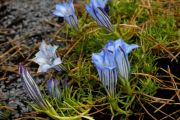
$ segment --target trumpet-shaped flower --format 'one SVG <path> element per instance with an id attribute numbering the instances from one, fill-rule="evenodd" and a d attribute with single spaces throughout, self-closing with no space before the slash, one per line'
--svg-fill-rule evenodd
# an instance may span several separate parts
<path id="1" fill-rule="evenodd" d="M 117 72 L 114 59 L 112 59 L 113 56 L 112 51 L 104 50 L 99 53 L 96 53 L 92 54 L 92 61 L 95 65 L 99 75 L 100 79 L 100 80 L 106 89 L 108 93 L 112 96 L 114 96 L 116 90 L 117 78 Z"/>
<path id="2" fill-rule="evenodd" d="M 127 80 L 129 79 L 130 71 L 130 64 L 128 60 L 128 53 L 129 53 L 134 49 L 140 46 L 137 45 L 135 44 L 128 45 L 130 44 L 125 43 L 123 40 L 119 39 L 117 40 L 113 42 L 114 41 L 110 41 L 105 45 L 104 49 L 106 49 L 112 51 L 114 55 L 114 58 L 118 72 L 118 74 L 122 79 Z"/>
<path id="3" fill-rule="evenodd" d="M 134 49 L 140 46 L 133 44 L 129 45 L 122 40 L 120 39 L 119 39 L 115 41 L 110 41 L 105 45 L 103 49 L 100 53 L 92 54 L 92 62 L 94 63 L 99 75 L 100 79 L 100 80 L 107 89 L 109 93 L 113 96 L 115 92 L 117 81 L 117 77 L 119 76 L 122 80 L 123 85 L 126 87 L 127 87 L 128 92 L 130 92 L 129 84 L 127 80 L 129 79 L 130 69 L 130 64 L 128 60 L 128 53 L 129 53 Z"/>
<path id="4" fill-rule="evenodd" d="M 47 82 L 48 86 L 48 90 L 49 94 L 53 97 L 60 98 L 61 93 L 60 90 L 59 81 L 55 79 L 52 79 L 48 80 L 48 84 Z"/>
<path id="5" fill-rule="evenodd" d="M 54 68 L 59 71 L 60 69 L 60 67 L 58 65 L 62 63 L 61 59 L 57 57 L 56 52 L 56 48 L 57 50 L 58 46 L 54 46 L 48 45 L 43 41 L 40 46 L 39 50 L 41 50 L 37 53 L 36 54 L 34 59 L 33 57 L 33 61 L 39 64 L 40 65 L 38 69 L 38 72 L 47 72 L 48 70 L 49 69 Z"/>
<path id="6" fill-rule="evenodd" d="M 19 71 L 21 78 L 22 82 L 23 80 L 24 86 L 24 87 L 27 93 L 34 102 L 42 108 L 47 109 L 48 109 L 48 105 L 47 104 L 44 100 L 40 91 L 37 85 L 34 80 L 26 69 L 21 63 L 19 66 Z"/>
<path id="7" fill-rule="evenodd" d="M 106 12 L 105 11 L 105 6 L 108 0 L 91 0 L 89 5 L 87 4 L 85 5 L 86 9 L 88 12 L 93 18 L 101 27 L 103 27 L 109 31 L 113 31 L 112 25 L 110 21 L 110 19 Z"/>
<path id="8" fill-rule="evenodd" d="M 56 8 L 53 14 L 60 17 L 64 17 L 64 18 L 68 23 L 71 27 L 72 28 L 76 30 L 77 30 L 78 26 L 78 22 L 77 17 L 75 14 L 74 6 L 73 4 L 73 0 L 70 0 L 67 2 L 60 3 L 56 5 Z"/>

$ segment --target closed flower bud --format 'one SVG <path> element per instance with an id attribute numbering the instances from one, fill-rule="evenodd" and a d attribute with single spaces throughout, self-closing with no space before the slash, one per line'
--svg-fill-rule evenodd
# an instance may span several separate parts
<path id="1" fill-rule="evenodd" d="M 26 69 L 21 63 L 19 66 L 19 71 L 21 78 L 21 79 L 23 82 L 24 83 L 24 87 L 27 93 L 34 102 L 42 108 L 44 109 L 48 109 L 48 106 L 43 97 L 40 91 L 38 86 L 37 85 L 34 80 Z"/>
<path id="2" fill-rule="evenodd" d="M 86 9 L 88 12 L 99 25 L 104 28 L 108 30 L 109 31 L 113 31 L 112 25 L 110 21 L 110 19 L 105 10 L 105 7 L 108 0 L 90 0 L 90 4 L 88 5 L 87 3 L 85 7 L 87 8 Z"/>
<path id="3" fill-rule="evenodd" d="M 60 86 L 59 81 L 55 79 L 50 79 L 50 81 L 49 79 L 47 83 L 48 85 L 48 89 L 49 95 L 51 95 L 53 97 L 60 98 L 61 97 Z"/>

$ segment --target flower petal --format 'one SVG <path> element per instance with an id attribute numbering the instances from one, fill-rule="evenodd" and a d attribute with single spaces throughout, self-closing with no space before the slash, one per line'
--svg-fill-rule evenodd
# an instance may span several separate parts
<path id="1" fill-rule="evenodd" d="M 55 15 L 60 17 L 64 17 L 64 14 L 59 11 L 56 10 L 52 13 Z"/>
<path id="2" fill-rule="evenodd" d="M 93 6 L 97 8 L 98 7 L 103 8 L 104 10 L 105 5 L 106 5 L 108 0 L 91 0 L 90 2 Z"/>
<path id="3" fill-rule="evenodd" d="M 59 81 L 55 79 L 52 79 L 48 80 L 48 90 L 49 94 L 53 97 L 60 98 L 61 93 L 60 90 Z"/>
<path id="4" fill-rule="evenodd" d="M 130 79 L 129 78 L 130 70 L 130 64 L 128 60 L 128 57 L 124 50 L 119 46 L 119 47 L 120 48 L 116 49 L 115 54 L 115 59 L 117 64 L 118 72 L 118 73 L 121 77 L 122 78 L 126 80 Z"/>
<path id="5" fill-rule="evenodd" d="M 56 52 L 56 48 L 57 50 L 58 46 L 47 45 L 44 40 L 43 42 L 42 40 L 42 42 L 39 49 L 40 51 L 35 55 L 36 57 L 32 59 L 32 60 L 40 65 L 39 70 L 38 68 L 38 72 L 46 72 L 49 71 L 47 70 L 51 68 L 55 68 L 56 65 L 58 65 L 62 63 L 61 59 L 57 57 Z"/>
<path id="6" fill-rule="evenodd" d="M 72 15 L 65 17 L 64 17 L 66 21 L 67 21 L 71 28 L 75 29 L 76 31 L 78 28 L 77 18 L 76 15 L 72 14 L 74 15 Z"/>
<path id="7" fill-rule="evenodd" d="M 52 57 L 56 57 L 56 49 L 59 47 L 55 45 L 54 46 L 50 45 L 49 46 L 48 44 L 46 49 L 48 56 Z"/>
<path id="8" fill-rule="evenodd" d="M 56 7 L 56 11 L 57 11 L 64 16 L 65 16 L 67 12 L 67 9 L 68 5 L 67 7 L 66 3 L 62 4 L 57 4 Z"/>
<path id="9" fill-rule="evenodd" d="M 68 2 L 70 6 L 70 8 L 73 10 L 71 11 L 75 11 L 73 3 L 73 0 L 69 0 Z"/>
<path id="10" fill-rule="evenodd" d="M 91 0 L 90 4 L 88 6 L 87 4 L 85 5 L 86 9 L 88 12 L 95 20 L 100 26 L 105 28 L 109 31 L 113 31 L 112 25 L 110 21 L 110 19 L 106 12 L 104 10 L 105 4 L 103 4 L 107 2 L 107 1 L 101 1 L 103 0 L 98 1 L 94 0 Z M 104 2 L 102 3 L 100 2 Z"/>
<path id="11" fill-rule="evenodd" d="M 95 13 L 94 12 L 92 6 L 91 6 L 87 4 L 85 5 L 86 9 L 91 16 L 95 19 L 96 19 Z"/>
<path id="12" fill-rule="evenodd" d="M 47 63 L 47 59 L 42 57 L 36 57 L 32 59 L 32 60 L 40 65 L 46 64 Z"/>
<path id="13" fill-rule="evenodd" d="M 45 109 L 48 109 L 47 103 L 45 102 L 39 89 L 37 85 L 34 80 L 26 69 L 21 63 L 19 66 L 19 71 L 21 78 L 22 82 L 23 80 L 24 86 L 26 91 L 30 97 L 36 104 Z"/>
<path id="14" fill-rule="evenodd" d="M 55 66 L 61 64 L 62 62 L 60 58 L 56 58 L 53 62 L 53 66 Z"/>
<path id="15" fill-rule="evenodd" d="M 102 57 L 103 53 L 103 52 L 99 53 L 93 53 L 92 56 L 92 61 L 96 66 L 97 67 L 100 69 L 102 69 L 103 63 L 103 55 Z"/>
<path id="16" fill-rule="evenodd" d="M 69 0 L 68 2 L 61 3 L 56 5 L 56 9 L 53 14 L 61 17 L 64 17 L 65 19 L 68 23 L 73 29 L 78 30 L 78 22 L 76 14 L 75 16 L 75 11 L 73 3 L 73 0 Z"/>
<path id="17" fill-rule="evenodd" d="M 35 56 L 38 57 L 46 58 L 46 54 L 43 53 L 45 52 L 40 51 L 38 52 L 37 52 Z"/>
<path id="18" fill-rule="evenodd" d="M 38 72 L 47 72 L 49 70 L 47 69 L 53 68 L 51 66 L 47 64 L 44 64 L 40 66 L 39 65 Z"/>
<path id="19" fill-rule="evenodd" d="M 104 27 L 110 31 L 112 31 L 112 27 L 109 17 L 105 11 L 101 8 L 97 8 L 96 10 L 96 14 L 95 14 L 99 22 L 98 22 L 100 26 Z"/>
<path id="20" fill-rule="evenodd" d="M 133 49 L 140 47 L 139 46 L 135 44 L 130 44 L 130 45 L 126 43 L 121 39 L 119 39 L 115 41 L 116 48 L 117 50 L 120 45 L 121 47 L 125 52 L 126 54 L 130 53 Z"/>
<path id="21" fill-rule="evenodd" d="M 112 56 L 113 54 L 110 52 L 106 50 L 104 50 L 99 53 L 93 53 L 92 56 L 92 61 L 95 65 L 99 75 L 100 80 L 106 89 L 109 94 L 113 96 L 114 96 L 116 90 L 117 78 L 117 72 L 115 64 L 115 62 Z"/>

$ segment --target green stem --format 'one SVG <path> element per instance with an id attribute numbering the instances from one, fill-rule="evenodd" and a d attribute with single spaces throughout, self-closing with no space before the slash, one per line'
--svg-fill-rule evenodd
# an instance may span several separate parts
<path id="1" fill-rule="evenodd" d="M 131 96 L 132 95 L 132 91 L 131 86 L 129 80 L 126 80 L 120 77 L 117 78 L 120 80 L 122 87 L 123 92 L 126 93 Z"/>
<path id="2" fill-rule="evenodd" d="M 123 86 L 125 90 L 126 93 L 131 96 L 132 94 L 132 90 L 130 84 L 129 80 L 128 82 L 127 80 L 125 83 L 125 86 Z"/>
<path id="3" fill-rule="evenodd" d="M 68 117 L 62 116 L 64 117 L 59 116 L 59 115 L 55 110 L 51 104 L 47 101 L 46 100 L 48 107 L 49 108 L 41 110 L 37 108 L 33 107 L 36 111 L 40 112 L 44 112 L 45 113 L 52 118 L 56 120 L 78 120 L 82 118 L 85 118 L 89 120 L 95 120 L 93 118 L 85 114 L 89 114 L 87 113 L 91 110 L 89 109 L 84 112 L 80 114 L 75 116 Z"/>
<path id="4" fill-rule="evenodd" d="M 128 100 L 128 103 L 125 109 L 126 110 L 131 106 L 135 98 L 135 94 L 134 96 L 133 94 L 131 98 L 129 102 Z"/>
<path id="5" fill-rule="evenodd" d="M 114 36 L 117 36 L 115 37 L 120 38 L 120 34 L 116 31 L 113 32 Z"/>
<path id="6" fill-rule="evenodd" d="M 94 120 L 92 117 L 84 115 L 86 114 L 90 111 L 88 110 L 86 111 L 85 112 L 81 114 L 76 116 L 66 117 L 62 117 L 58 115 L 58 114 L 51 111 L 46 111 L 45 113 L 52 118 L 56 120 L 78 120 L 82 118 L 85 118 L 89 120 Z"/>
<path id="7" fill-rule="evenodd" d="M 113 109 L 114 110 L 120 114 L 123 114 L 127 115 L 129 113 L 125 111 L 120 108 L 119 107 L 117 101 L 116 102 L 115 98 L 109 97 L 109 102 L 111 106 Z"/>

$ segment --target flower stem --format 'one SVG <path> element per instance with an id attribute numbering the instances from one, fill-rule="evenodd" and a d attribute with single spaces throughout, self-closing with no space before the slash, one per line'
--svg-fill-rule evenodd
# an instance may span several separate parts
<path id="1" fill-rule="evenodd" d="M 114 110 L 120 114 L 128 115 L 129 113 L 129 111 L 125 111 L 120 108 L 119 107 L 117 102 L 115 98 L 109 97 L 109 102 L 113 110 Z"/>
<path id="2" fill-rule="evenodd" d="M 115 36 L 118 38 L 120 38 L 120 34 L 116 31 L 114 31 L 113 34 Z"/>
<path id="3" fill-rule="evenodd" d="M 127 81 L 125 82 L 125 86 L 122 87 L 124 87 L 127 94 L 131 96 L 132 94 L 132 90 L 130 84 L 130 83 L 131 82 Z"/>
<path id="4" fill-rule="evenodd" d="M 117 78 L 120 80 L 122 87 L 123 92 L 126 93 L 131 96 L 132 95 L 132 91 L 131 86 L 129 80 L 126 80 L 120 77 Z"/>

